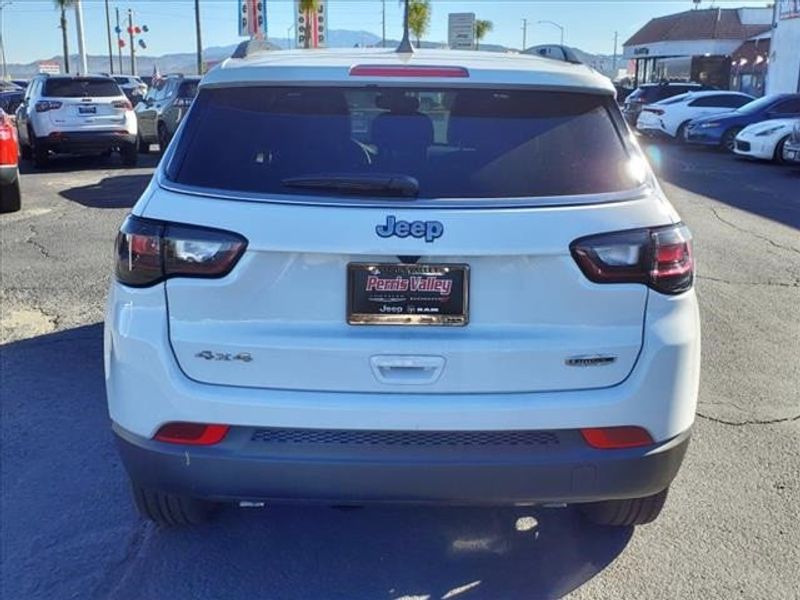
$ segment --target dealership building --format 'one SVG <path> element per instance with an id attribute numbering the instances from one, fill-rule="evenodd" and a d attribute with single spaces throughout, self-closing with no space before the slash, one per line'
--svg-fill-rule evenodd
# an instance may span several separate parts
<path id="1" fill-rule="evenodd" d="M 774 8 L 774 26 L 770 48 L 769 66 L 766 89 L 767 93 L 800 92 L 800 0 L 778 0 Z"/>

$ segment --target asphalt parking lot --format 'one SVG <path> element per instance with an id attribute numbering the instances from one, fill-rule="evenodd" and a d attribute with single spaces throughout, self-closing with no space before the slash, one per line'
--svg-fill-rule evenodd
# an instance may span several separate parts
<path id="1" fill-rule="evenodd" d="M 2 597 L 9 600 L 60 599 L 295 599 L 409 599 L 670 598 L 800 598 L 800 245 L 800 170 L 742 161 L 715 153 L 654 144 L 646 148 L 668 194 L 695 234 L 704 340 L 701 394 L 693 442 L 660 520 L 635 530 L 586 525 L 573 509 L 382 507 L 347 510 L 316 506 L 271 506 L 264 509 L 226 509 L 213 525 L 192 530 L 164 530 L 136 518 L 114 447 L 105 406 L 101 350 L 103 307 L 116 228 L 149 180 L 156 158 L 149 155 L 137 169 L 123 169 L 117 160 L 65 159 L 48 172 L 24 171 L 22 212 L 0 216 L 2 441 Z"/>

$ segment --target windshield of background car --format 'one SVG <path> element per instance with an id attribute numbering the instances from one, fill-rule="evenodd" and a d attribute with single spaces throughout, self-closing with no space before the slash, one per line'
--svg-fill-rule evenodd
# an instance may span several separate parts
<path id="1" fill-rule="evenodd" d="M 201 90 L 165 173 L 170 180 L 188 186 L 264 194 L 309 194 L 308 190 L 285 184 L 287 179 L 310 176 L 363 176 L 392 174 L 414 178 L 419 184 L 419 198 L 502 198 L 605 193 L 633 189 L 640 183 L 632 172 L 627 149 L 610 113 L 613 98 L 589 94 L 523 90 L 300 87 L 243 87 Z"/>
<path id="2" fill-rule="evenodd" d="M 199 81 L 183 81 L 180 86 L 178 93 L 178 97 L 185 98 L 193 98 L 197 95 L 198 89 Z"/>
<path id="3" fill-rule="evenodd" d="M 734 112 L 743 113 L 753 113 L 758 112 L 774 103 L 775 101 L 775 97 L 766 96 L 743 105 Z"/>
<path id="4" fill-rule="evenodd" d="M 122 94 L 117 84 L 112 79 L 98 78 L 72 78 L 68 79 L 46 79 L 42 96 L 47 97 L 64 98 L 81 97 L 112 97 L 121 96 Z"/>

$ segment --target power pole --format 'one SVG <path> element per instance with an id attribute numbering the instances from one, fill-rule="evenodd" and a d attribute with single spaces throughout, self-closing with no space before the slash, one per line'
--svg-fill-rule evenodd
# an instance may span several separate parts
<path id="1" fill-rule="evenodd" d="M 80 74 L 84 75 L 88 74 L 88 60 L 85 47 L 83 23 L 83 13 L 81 0 L 75 0 L 74 4 L 75 8 L 76 24 L 78 43 L 79 56 L 81 68 Z"/>
<path id="2" fill-rule="evenodd" d="M 120 15 L 119 8 L 115 6 L 116 20 L 117 44 L 118 54 L 118 68 L 120 75 L 124 72 L 123 68 L 122 47 L 120 43 L 122 41 L 121 34 L 120 19 Z"/>
<path id="3" fill-rule="evenodd" d="M 7 70 L 7 66 L 3 34 L 4 32 L 3 9 L 13 3 L 10 1 L 0 1 L 0 58 L 2 61 L 2 79 L 4 80 L 8 77 Z"/>
<path id="4" fill-rule="evenodd" d="M 618 33 L 616 30 L 614 33 L 614 49 L 613 53 L 612 74 L 612 80 L 616 78 L 617 72 L 617 60 L 618 38 Z"/>
<path id="5" fill-rule="evenodd" d="M 113 56 L 112 45 L 111 28 L 110 17 L 109 4 L 109 0 L 105 0 L 105 12 L 107 29 L 108 51 L 109 60 L 110 74 L 114 74 Z"/>
<path id="6" fill-rule="evenodd" d="M 131 71 L 131 75 L 135 76 L 136 74 L 135 48 L 134 31 L 132 11 L 131 9 L 128 9 L 128 28 L 130 44 L 130 53 Z"/>
<path id="7" fill-rule="evenodd" d="M 382 47 L 385 48 L 386 46 L 386 0 L 382 0 Z"/>
<path id="8" fill-rule="evenodd" d="M 195 0 L 195 21 L 196 29 L 197 61 L 197 71 L 199 75 L 203 75 L 202 43 L 201 38 L 201 22 L 200 15 L 199 0 Z"/>
<path id="9" fill-rule="evenodd" d="M 523 23 L 522 27 L 523 35 L 522 42 L 522 46 L 521 50 L 523 51 L 526 49 L 527 45 L 527 35 L 528 21 L 525 17 L 522 20 Z"/>

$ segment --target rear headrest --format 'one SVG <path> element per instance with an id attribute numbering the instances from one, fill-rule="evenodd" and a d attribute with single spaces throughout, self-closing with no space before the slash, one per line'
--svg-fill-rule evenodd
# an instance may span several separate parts
<path id="1" fill-rule="evenodd" d="M 376 98 L 376 106 L 381 109 L 388 110 L 393 113 L 402 114 L 413 114 L 418 112 L 420 104 L 418 98 L 400 93 L 383 93 Z"/>

